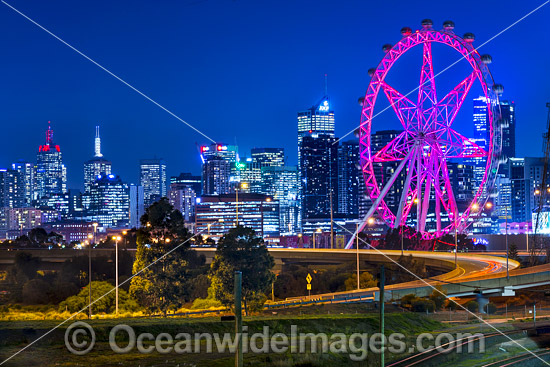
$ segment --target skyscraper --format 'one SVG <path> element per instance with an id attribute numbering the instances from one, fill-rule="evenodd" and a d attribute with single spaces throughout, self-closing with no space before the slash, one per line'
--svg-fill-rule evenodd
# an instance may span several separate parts
<path id="1" fill-rule="evenodd" d="M 302 219 L 312 218 L 329 217 L 331 213 L 331 198 L 333 211 L 337 211 L 338 199 L 338 150 L 337 139 L 329 135 L 322 134 L 309 136 L 305 136 L 302 140 L 300 159 L 300 165 L 301 169 L 300 176 L 301 181 Z"/>
<path id="2" fill-rule="evenodd" d="M 231 182 L 238 182 L 238 176 L 237 167 L 238 159 L 237 146 L 234 146 L 219 143 L 208 146 L 201 146 L 200 149 L 202 164 L 202 195 L 215 195 L 231 193 Z"/>
<path id="3" fill-rule="evenodd" d="M 36 189 L 38 201 L 39 200 L 55 195 L 63 194 L 67 192 L 66 181 L 67 183 L 67 176 L 66 169 L 62 161 L 62 154 L 59 145 L 55 145 L 53 141 L 53 131 L 51 128 L 50 123 L 48 123 L 48 128 L 46 132 L 46 141 L 44 145 L 40 145 L 37 155 L 36 174 Z"/>
<path id="4" fill-rule="evenodd" d="M 335 123 L 334 112 L 330 108 L 329 99 L 326 94 L 318 103 L 306 110 L 298 113 L 297 119 L 298 125 L 298 161 L 300 165 L 301 158 L 301 149 L 303 138 L 309 136 L 326 135 L 329 137 L 335 137 Z M 300 166 L 298 168 L 300 172 Z"/>
<path id="5" fill-rule="evenodd" d="M 237 166 L 240 173 L 240 181 L 249 183 L 250 192 L 257 193 L 262 193 L 262 169 L 268 167 L 283 167 L 285 162 L 284 149 L 282 148 L 253 148 L 251 151 L 251 157 L 241 162 Z"/>
<path id="6" fill-rule="evenodd" d="M 360 195 L 363 191 L 361 176 L 362 175 L 359 164 L 359 145 L 358 141 L 348 141 L 341 143 L 338 149 L 338 212 L 350 218 L 358 218 L 359 212 L 359 205 Z"/>
<path id="7" fill-rule="evenodd" d="M 488 150 L 490 124 L 488 112 L 488 100 L 483 96 L 473 99 L 473 112 L 474 134 L 473 139 L 469 139 L 487 152 Z M 473 166 L 474 170 L 474 189 L 477 191 L 482 182 L 485 173 L 487 157 L 475 157 L 465 159 L 464 162 Z"/>
<path id="8" fill-rule="evenodd" d="M 166 196 L 166 165 L 163 159 L 145 159 L 140 161 L 140 183 L 144 191 L 144 197 L 145 207 L 149 206 L 161 198 Z"/>
<path id="9" fill-rule="evenodd" d="M 312 183 L 321 179 L 323 169 L 327 169 L 333 166 L 326 162 L 318 169 L 314 168 L 312 144 L 314 139 L 323 136 L 319 142 L 321 145 L 329 139 L 333 139 L 336 143 L 335 134 L 335 121 L 334 112 L 331 108 L 325 87 L 325 95 L 320 101 L 308 109 L 297 114 L 298 163 L 298 168 L 299 194 L 298 198 L 299 212 L 299 223 L 301 229 L 301 223 L 305 216 L 326 214 L 325 204 L 321 203 L 314 203 L 317 199 L 321 200 L 321 190 L 318 195 L 313 193 L 321 187 L 315 188 L 320 185 Z M 334 191 L 333 204 L 333 208 L 337 208 L 338 202 L 336 197 L 337 191 L 336 191 L 337 180 L 328 179 L 332 183 L 329 191 L 325 190 L 325 192 Z M 329 151 L 334 151 L 330 159 L 335 161 L 334 170 L 330 174 L 337 177 L 337 144 L 333 144 L 333 149 Z M 304 139 L 308 139 L 310 145 L 305 153 Z M 306 170 L 309 175 L 309 182 L 306 181 Z M 320 179 L 312 179 L 313 175 L 318 175 Z M 308 167 L 301 165 L 307 161 Z M 303 206 L 306 204 L 310 207 L 307 209 Z M 304 157 L 306 153 L 309 157 Z"/>
<path id="10" fill-rule="evenodd" d="M 130 228 L 138 228 L 141 226 L 140 222 L 141 216 L 145 213 L 144 206 L 144 192 L 142 186 L 134 185 L 129 185 L 129 201 L 130 199 L 129 208 L 129 224 Z"/>
<path id="11" fill-rule="evenodd" d="M 512 222 L 530 222 L 531 220 L 533 208 L 530 198 L 532 191 L 532 185 L 530 177 L 526 175 L 525 168 L 525 158 L 509 158 L 508 161 L 510 178 L 511 194 L 511 214 L 510 212 Z"/>
<path id="12" fill-rule="evenodd" d="M 184 184 L 174 183 L 170 185 L 168 193 L 168 198 L 171 205 L 176 209 L 181 212 L 186 222 L 194 221 L 195 209 L 196 200 L 197 196 L 194 190 L 189 186 Z"/>
<path id="13" fill-rule="evenodd" d="M 500 105 L 502 121 L 502 154 L 506 157 L 516 157 L 515 136 L 516 129 L 515 108 L 515 103 L 512 101 L 500 101 Z"/>
<path id="14" fill-rule="evenodd" d="M 130 209 L 129 190 L 128 185 L 121 180 L 119 176 L 101 174 L 94 182 L 90 189 L 90 196 L 91 200 L 89 212 L 90 219 L 99 223 L 103 227 L 123 227 L 128 226 Z"/>
<path id="15" fill-rule="evenodd" d="M 112 163 L 109 161 L 103 158 L 103 154 L 101 152 L 101 141 L 99 133 L 99 126 L 96 126 L 96 134 L 94 142 L 94 157 L 88 161 L 84 163 L 84 181 L 85 193 L 89 193 L 91 186 L 98 176 L 102 174 L 107 175 L 111 174 L 111 169 Z"/>
<path id="16" fill-rule="evenodd" d="M 281 234 L 295 234 L 299 232 L 300 228 L 299 217 L 298 213 L 299 209 L 298 204 L 298 191 L 297 168 L 294 166 L 285 166 L 283 167 L 273 166 L 262 167 L 261 192 L 264 194 L 271 195 L 275 201 L 279 201 L 279 214 L 280 230 Z"/>
<path id="17" fill-rule="evenodd" d="M 180 173 L 179 176 L 172 176 L 170 179 L 170 184 L 182 184 L 191 187 L 195 193 L 199 196 L 201 195 L 202 185 L 201 176 L 192 175 L 191 173 Z"/>
<path id="18" fill-rule="evenodd" d="M 17 171 L 21 173 L 23 177 L 24 187 L 24 206 L 28 207 L 32 205 L 34 198 L 35 178 L 35 168 L 33 163 L 26 162 L 20 161 L 20 162 L 12 164 L 12 170 Z"/>
<path id="19" fill-rule="evenodd" d="M 8 169 L 0 169 L 0 208 L 21 208 L 25 206 L 25 186 L 23 173 L 16 170 Z"/>

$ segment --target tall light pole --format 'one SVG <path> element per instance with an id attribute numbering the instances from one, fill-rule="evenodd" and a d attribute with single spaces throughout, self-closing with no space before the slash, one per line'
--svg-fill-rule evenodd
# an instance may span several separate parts
<path id="1" fill-rule="evenodd" d="M 457 242 L 458 244 L 457 237 L 457 225 L 455 225 L 455 268 L 457 268 L 458 267 L 457 262 L 457 257 L 458 249 Z"/>
<path id="2" fill-rule="evenodd" d="M 404 245 L 403 232 L 404 228 L 405 227 L 401 226 L 401 232 L 400 230 L 401 234 L 401 256 L 404 256 Z"/>
<path id="3" fill-rule="evenodd" d="M 506 275 L 508 281 L 509 279 L 509 257 L 508 238 L 508 205 L 505 205 L 505 233 L 506 253 Z"/>
<path id="4" fill-rule="evenodd" d="M 88 249 L 89 247 L 89 285 L 88 283 L 89 291 L 89 304 L 88 308 L 89 310 L 88 314 L 90 320 L 92 315 L 91 304 L 91 291 L 92 287 L 91 282 L 92 282 L 91 267 L 91 259 L 92 251 L 91 253 L 92 244 L 93 246 L 92 240 L 95 236 L 92 234 L 88 234 L 89 244 Z"/>
<path id="5" fill-rule="evenodd" d="M 119 271 L 118 250 L 118 243 L 121 239 L 121 237 L 119 236 L 115 236 L 114 235 L 113 240 L 115 240 L 115 284 L 116 300 L 116 304 L 115 313 L 118 317 L 119 296 Z"/>
<path id="6" fill-rule="evenodd" d="M 356 253 L 357 281 L 357 288 L 359 291 L 360 287 L 360 278 L 359 259 L 359 224 L 357 221 L 356 226 Z"/>

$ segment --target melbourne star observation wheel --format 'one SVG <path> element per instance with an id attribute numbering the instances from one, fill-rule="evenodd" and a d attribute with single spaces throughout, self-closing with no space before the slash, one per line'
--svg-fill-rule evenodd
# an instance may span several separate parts
<path id="1" fill-rule="evenodd" d="M 446 21 L 441 31 L 433 30 L 431 20 L 423 20 L 421 29 L 413 32 L 410 28 L 403 28 L 401 32 L 403 37 L 397 44 L 384 46 L 385 55 L 376 69 L 368 70 L 371 77 L 365 97 L 361 101 L 363 106 L 359 133 L 360 145 L 360 162 L 368 195 L 373 202 L 359 230 L 362 230 L 376 211 L 378 218 L 394 228 L 404 225 L 414 225 L 426 240 L 451 232 L 464 230 L 472 221 L 470 217 L 477 214 L 484 205 L 492 189 L 497 172 L 501 137 L 498 121 L 500 117 L 498 95 L 502 90 L 502 86 L 494 82 L 488 67 L 492 57 L 480 54 L 473 46 L 474 34 L 468 33 L 461 37 L 455 35 L 453 22 Z M 473 84 L 481 84 L 480 92 L 487 104 L 487 126 L 486 137 L 482 145 L 479 140 L 468 138 L 457 131 L 455 120 Z M 461 62 L 467 61 L 469 74 L 453 88 L 439 96 L 435 86 L 451 72 L 435 78 L 432 56 L 432 46 L 437 44 L 450 47 L 461 55 Z M 423 50 L 418 89 L 406 96 L 386 81 L 389 72 L 400 57 L 414 48 Z M 381 148 L 374 150 L 371 134 L 376 101 L 382 93 L 387 98 L 401 125 L 402 131 Z M 479 181 L 464 201 L 464 194 L 458 199 L 452 184 L 449 166 L 455 162 L 474 162 L 478 169 Z M 470 120 L 470 131 L 474 131 Z"/>

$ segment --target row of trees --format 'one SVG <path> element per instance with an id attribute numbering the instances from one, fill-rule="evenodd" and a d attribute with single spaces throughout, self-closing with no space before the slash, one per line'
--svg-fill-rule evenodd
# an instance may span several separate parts
<path id="1" fill-rule="evenodd" d="M 204 265 L 205 259 L 190 248 L 192 237 L 189 231 L 185 228 L 182 214 L 171 206 L 167 200 L 163 198 L 148 208 L 141 220 L 142 228 L 138 230 L 136 258 L 133 267 L 134 276 L 131 281 L 130 294 L 141 306 L 151 312 L 159 312 L 165 315 L 171 310 L 175 310 L 194 299 L 208 297 L 208 290 L 223 306 L 233 306 L 234 274 L 237 270 L 242 272 L 242 296 L 246 312 L 260 308 L 266 300 L 266 293 L 270 290 L 275 277 L 272 271 L 274 260 L 269 254 L 262 238 L 258 237 L 252 229 L 239 226 L 231 230 L 218 241 L 215 257 L 209 269 L 205 272 Z"/>

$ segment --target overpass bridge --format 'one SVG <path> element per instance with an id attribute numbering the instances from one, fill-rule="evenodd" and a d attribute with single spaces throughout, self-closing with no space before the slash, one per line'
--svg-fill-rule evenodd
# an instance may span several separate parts
<path id="1" fill-rule="evenodd" d="M 411 255 L 416 258 L 422 259 L 427 267 L 443 272 L 441 275 L 428 279 L 386 286 L 388 300 L 397 300 L 407 294 L 414 294 L 420 297 L 428 296 L 433 290 L 429 285 L 442 287 L 450 298 L 480 294 L 484 296 L 513 295 L 515 290 L 550 284 L 550 264 L 524 269 L 517 269 L 519 265 L 516 261 L 509 260 L 509 279 L 506 278 L 506 258 L 480 253 L 457 253 L 457 265 L 455 268 L 455 253 L 442 252 L 404 251 L 405 256 Z M 302 249 L 270 248 L 269 252 L 274 257 L 276 270 L 281 270 L 284 265 L 293 264 L 309 265 L 338 264 L 356 261 L 357 250 L 329 249 Z M 60 249 L 50 250 L 25 250 L 42 259 L 42 270 L 58 270 L 66 260 L 76 256 L 88 254 L 88 250 Z M 360 262 L 374 265 L 391 264 L 400 257 L 402 251 L 388 250 L 359 250 Z M 372 298 L 376 296 L 377 288 L 372 288 L 314 296 L 318 299 L 349 298 Z M 17 250 L 5 251 L 0 251 L 0 270 L 5 270 L 13 264 Z M 208 265 L 215 256 L 215 248 L 194 248 L 198 253 L 204 255 Z M 92 257 L 104 256 L 110 258 L 115 252 L 111 249 L 93 249 Z M 136 250 L 129 250 L 133 257 Z M 307 299 L 306 296 L 298 299 Z"/>

